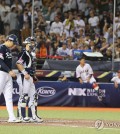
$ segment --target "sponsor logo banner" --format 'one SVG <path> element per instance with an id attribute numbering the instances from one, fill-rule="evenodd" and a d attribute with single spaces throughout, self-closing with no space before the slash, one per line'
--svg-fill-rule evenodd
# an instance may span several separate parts
<path id="1" fill-rule="evenodd" d="M 41 87 L 37 89 L 37 94 L 40 96 L 47 97 L 54 96 L 56 94 L 56 90 L 54 88 L 47 86 L 43 86 L 45 87 Z"/>
<path id="2" fill-rule="evenodd" d="M 39 97 L 38 100 L 38 105 L 45 106 L 77 106 L 102 107 L 120 107 L 120 91 L 114 88 L 114 84 L 103 83 L 99 84 L 99 86 L 103 94 L 103 103 L 99 102 L 98 98 L 97 97 L 97 92 L 93 89 L 91 84 L 81 84 L 77 82 L 50 82 L 40 81 L 35 84 L 37 93 Z M 18 85 L 15 81 L 14 86 L 13 95 L 13 99 L 14 105 L 16 105 L 18 104 L 19 94 L 19 90 Z M 5 103 L 3 95 L 1 95 L 0 100 L 0 105 L 5 105 Z M 120 90 L 120 87 L 119 88 Z"/>
<path id="3" fill-rule="evenodd" d="M 97 92 L 93 89 L 81 88 L 68 88 L 68 95 L 71 96 L 97 96 Z M 105 89 L 102 89 L 101 92 L 102 92 L 102 96 L 105 97 Z"/>

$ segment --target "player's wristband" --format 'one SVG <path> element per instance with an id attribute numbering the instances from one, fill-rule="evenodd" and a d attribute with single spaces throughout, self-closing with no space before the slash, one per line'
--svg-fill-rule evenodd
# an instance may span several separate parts
<path id="1" fill-rule="evenodd" d="M 23 75 L 26 75 L 27 74 L 27 70 L 26 72 L 25 69 L 21 71 Z"/>

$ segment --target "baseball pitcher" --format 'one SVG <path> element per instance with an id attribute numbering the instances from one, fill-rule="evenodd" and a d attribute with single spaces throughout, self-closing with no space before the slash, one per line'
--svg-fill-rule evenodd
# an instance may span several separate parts
<path id="1" fill-rule="evenodd" d="M 8 122 L 20 122 L 15 116 L 13 110 L 13 103 L 12 99 L 13 85 L 12 78 L 16 78 L 16 75 L 12 69 L 12 55 L 10 50 L 13 46 L 18 44 L 18 39 L 16 35 L 12 34 L 7 37 L 5 42 L 3 42 L 5 43 L 0 45 L 0 96 L 2 92 L 4 95 L 5 100 L 7 109 L 9 116 Z"/>

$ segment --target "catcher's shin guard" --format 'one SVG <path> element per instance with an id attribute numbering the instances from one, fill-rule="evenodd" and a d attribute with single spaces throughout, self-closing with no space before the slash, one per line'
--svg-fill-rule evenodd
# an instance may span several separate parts
<path id="1" fill-rule="evenodd" d="M 34 119 L 35 119 L 37 115 L 36 112 L 36 106 L 35 105 L 31 105 L 28 110 L 29 110 L 28 115 L 28 117 L 32 118 L 31 117 Z"/>
<path id="2" fill-rule="evenodd" d="M 30 107 L 28 109 L 28 117 L 33 117 L 35 113 L 36 117 L 37 115 L 37 105 L 38 95 L 36 93 L 34 96 L 34 100 L 32 104 L 33 105 L 29 104 Z M 31 103 L 31 102 L 30 101 L 30 103 Z M 35 111 L 35 112 L 34 113 L 34 111 Z"/>
<path id="3" fill-rule="evenodd" d="M 26 116 L 26 107 L 21 107 L 18 103 L 17 113 L 17 117 L 21 117 L 25 118 Z"/>
<path id="4" fill-rule="evenodd" d="M 32 118 L 30 117 L 32 117 L 32 112 L 30 107 L 28 107 L 28 117 Z M 35 106 L 35 113 L 37 116 L 37 106 Z"/>
<path id="5" fill-rule="evenodd" d="M 25 94 L 21 96 L 18 103 L 18 117 L 22 117 L 25 118 L 26 116 L 26 108 L 28 97 L 28 96 L 29 95 Z"/>

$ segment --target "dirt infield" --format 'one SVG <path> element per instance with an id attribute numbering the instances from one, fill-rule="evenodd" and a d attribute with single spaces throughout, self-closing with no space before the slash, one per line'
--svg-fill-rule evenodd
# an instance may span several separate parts
<path id="1" fill-rule="evenodd" d="M 1 118 L 0 121 L 0 125 L 14 125 L 12 124 L 16 125 L 20 125 L 20 126 L 25 124 L 29 126 L 37 125 L 48 126 L 66 126 L 77 127 L 86 126 L 90 127 L 94 127 L 94 122 L 96 121 L 88 120 L 73 120 L 59 119 L 53 119 L 55 118 L 51 119 L 43 119 L 45 120 L 41 123 L 8 123 L 6 119 L 5 118 Z"/>
<path id="2" fill-rule="evenodd" d="M 26 125 L 29 126 L 51 126 L 58 127 L 56 126 L 69 127 L 78 127 L 78 128 L 82 127 L 101 129 L 105 128 L 107 129 L 113 128 L 111 129 L 115 128 L 119 128 L 120 130 L 120 122 L 116 121 L 118 122 L 113 121 L 101 120 L 88 120 L 78 119 L 80 120 L 76 119 L 63 119 L 53 118 L 47 119 L 49 118 L 44 119 L 43 123 L 8 123 L 6 119 L 7 118 L 0 118 L 0 126 L 4 125 L 5 126 L 13 126 L 11 125 L 22 126 Z M 120 112 L 120 108 L 80 108 L 64 107 L 38 107 L 39 110 L 64 110 L 81 111 L 100 111 L 109 112 L 107 111 L 112 112 Z M 6 109 L 5 107 L 1 107 L 0 105 L 0 109 Z M 14 107 L 15 109 L 18 107 Z"/>
<path id="3" fill-rule="evenodd" d="M 0 121 L 0 126 L 14 126 L 12 125 L 17 126 L 47 126 L 62 127 L 67 127 L 82 128 L 80 127 L 87 128 L 92 128 L 100 130 L 101 129 L 120 129 L 120 122 L 110 121 L 106 121 L 96 120 L 98 121 L 92 120 L 70 120 L 66 119 L 68 120 L 64 119 L 43 119 L 45 120 L 41 123 L 8 123 L 6 119 L 1 118 Z"/>

